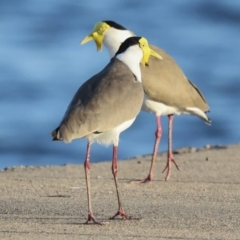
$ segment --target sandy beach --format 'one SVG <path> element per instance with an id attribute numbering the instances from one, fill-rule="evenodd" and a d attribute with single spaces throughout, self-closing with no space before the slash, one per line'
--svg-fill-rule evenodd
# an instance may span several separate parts
<path id="1" fill-rule="evenodd" d="M 114 220 L 108 220 L 117 210 L 117 201 L 114 184 L 111 172 L 111 162 L 105 162 L 92 164 L 91 173 L 91 179 L 93 211 L 98 220 L 108 222 L 102 226 L 92 224 L 84 225 L 87 215 L 87 202 L 85 180 L 83 165 L 50 166 L 42 167 L 26 167 L 8 168 L 0 172 L 0 239 L 133 239 L 240 239 L 240 144 L 228 146 L 210 146 L 200 149 L 186 148 L 175 151 L 175 160 L 179 164 L 180 172 L 174 167 L 169 182 L 164 181 L 165 174 L 161 174 L 166 162 L 166 153 L 158 155 L 153 183 L 147 184 L 138 184 L 128 183 L 133 179 L 140 179 L 146 177 L 149 169 L 151 156 L 149 155 L 119 161 L 119 185 L 125 211 L 129 215 L 140 220 L 125 221 L 120 219 Z"/>

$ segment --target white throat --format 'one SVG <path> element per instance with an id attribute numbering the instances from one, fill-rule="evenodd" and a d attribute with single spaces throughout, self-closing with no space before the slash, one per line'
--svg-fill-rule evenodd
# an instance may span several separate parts
<path id="1" fill-rule="evenodd" d="M 126 51 L 122 53 L 117 55 L 116 57 L 121 61 L 125 63 L 130 69 L 136 77 L 139 82 L 143 82 L 141 80 L 141 76 L 140 63 L 143 56 L 143 52 L 139 45 L 136 45 L 129 47 Z"/>
<path id="2" fill-rule="evenodd" d="M 116 52 L 117 52 L 122 42 L 123 42 L 128 38 L 134 36 L 134 33 L 128 30 L 120 30 L 113 28 L 111 28 L 107 30 L 104 35 L 103 43 L 108 50 L 110 58 L 114 57 Z"/>

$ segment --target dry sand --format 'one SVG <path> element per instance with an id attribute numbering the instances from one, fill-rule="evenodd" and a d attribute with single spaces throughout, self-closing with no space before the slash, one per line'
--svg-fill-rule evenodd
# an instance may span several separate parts
<path id="1" fill-rule="evenodd" d="M 83 224 L 87 216 L 87 205 L 84 171 L 82 165 L 73 165 L 46 167 L 10 168 L 0 172 L 0 239 L 119 239 L 240 239 L 240 145 L 199 149 L 185 149 L 180 151 L 174 156 L 180 168 L 179 173 L 174 167 L 172 176 L 168 182 L 164 182 L 164 176 L 161 172 L 165 165 L 166 153 L 158 156 L 153 183 L 138 185 L 128 183 L 133 179 L 146 177 L 150 163 L 150 156 L 137 157 L 137 158 L 119 161 L 119 183 L 125 211 L 130 215 L 141 219 L 132 221 L 116 220 L 107 220 L 117 211 L 117 202 L 114 185 L 111 173 L 111 162 L 92 164 L 91 177 L 93 211 L 98 220 L 110 222 L 107 225 L 101 226 L 91 224 L 87 225 Z"/>

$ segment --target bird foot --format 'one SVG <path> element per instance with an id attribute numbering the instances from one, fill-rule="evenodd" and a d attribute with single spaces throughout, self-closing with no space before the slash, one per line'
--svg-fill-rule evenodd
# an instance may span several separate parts
<path id="1" fill-rule="evenodd" d="M 175 166 L 177 169 L 178 170 L 180 170 L 177 164 L 172 156 L 170 156 L 169 158 L 168 156 L 168 161 L 163 171 L 161 172 L 164 173 L 167 169 L 167 174 L 165 178 L 165 182 L 166 181 L 169 179 L 171 170 L 171 163 L 173 162 Z"/>
<path id="2" fill-rule="evenodd" d="M 148 183 L 152 182 L 152 178 L 153 180 L 152 174 L 149 174 L 148 177 L 142 180 L 133 180 L 129 182 L 131 183 L 135 183 L 139 184 Z"/>
<path id="3" fill-rule="evenodd" d="M 103 223 L 102 223 L 96 220 L 96 219 L 92 213 L 89 213 L 88 216 L 88 218 L 86 222 L 85 223 L 85 224 L 89 224 L 92 220 L 94 224 L 103 225 L 105 224 Z"/>
<path id="4" fill-rule="evenodd" d="M 112 217 L 110 217 L 111 220 L 114 219 L 116 218 L 114 217 L 121 216 L 123 220 L 131 220 L 132 218 L 126 215 L 122 207 L 120 207 L 116 214 Z"/>

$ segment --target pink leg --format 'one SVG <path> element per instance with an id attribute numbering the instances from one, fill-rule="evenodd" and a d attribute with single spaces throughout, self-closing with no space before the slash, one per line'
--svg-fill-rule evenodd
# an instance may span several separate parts
<path id="1" fill-rule="evenodd" d="M 98 224 L 102 225 L 102 223 L 96 220 L 92 212 L 91 202 L 90 187 L 90 155 L 90 148 L 91 146 L 89 142 L 87 146 L 86 158 L 84 164 L 85 173 L 87 189 L 88 207 L 88 218 L 86 222 L 87 225 L 90 221 L 92 221 L 96 224 Z"/>
<path id="2" fill-rule="evenodd" d="M 132 219 L 126 215 L 122 206 L 122 204 L 120 198 L 119 189 L 117 179 L 117 174 L 118 170 L 117 163 L 117 156 L 118 146 L 113 146 L 113 150 L 112 167 L 112 173 L 114 177 L 115 185 L 117 194 L 118 204 L 118 210 L 116 214 L 112 217 L 109 219 L 113 219 L 117 216 L 121 216 L 123 218 L 121 219 L 127 220 Z"/>
<path id="3" fill-rule="evenodd" d="M 157 123 L 157 129 L 155 133 L 155 143 L 152 157 L 150 169 L 148 177 L 143 180 L 137 181 L 133 181 L 131 182 L 142 183 L 147 183 L 152 181 L 153 177 L 153 173 L 156 160 L 157 152 L 158 154 L 158 149 L 160 141 L 162 134 L 162 130 L 160 116 L 156 115 Z"/>
<path id="4" fill-rule="evenodd" d="M 173 162 L 178 170 L 179 170 L 179 168 L 174 159 L 172 151 L 172 132 L 173 118 L 173 114 L 169 115 L 168 114 L 169 120 L 169 124 L 168 141 L 168 160 L 166 166 L 163 171 L 164 173 L 167 169 L 167 174 L 165 178 L 166 182 L 169 179 L 171 171 L 171 163 Z"/>

